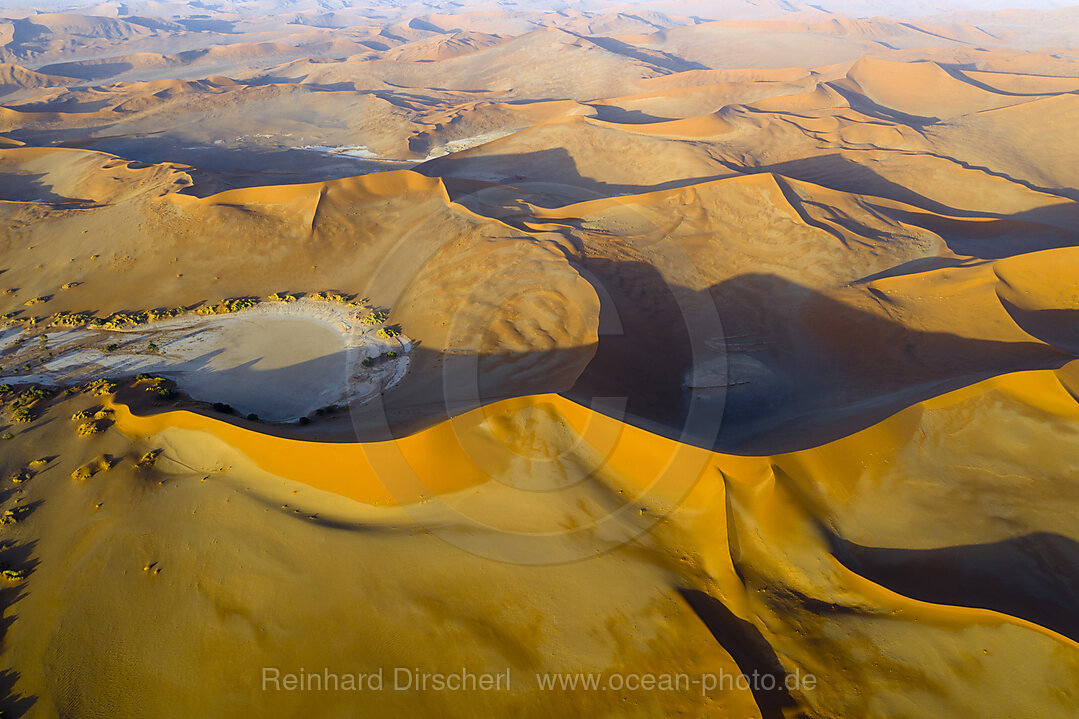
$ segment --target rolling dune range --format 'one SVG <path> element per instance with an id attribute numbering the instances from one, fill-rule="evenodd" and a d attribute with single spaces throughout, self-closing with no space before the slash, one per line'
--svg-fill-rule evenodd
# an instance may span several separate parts
<path id="1" fill-rule="evenodd" d="M 1079 534 L 1079 134 L 1079 39 L 1076 7 L 992 11 L 922 5 L 895 19 L 847 8 L 690 3 L 566 8 L 273 7 L 270 3 L 225 3 L 210 11 L 149 3 L 0 12 L 0 169 L 0 382 L 6 383 L 0 450 L 4 627 L 0 651 L 4 712 L 22 716 L 234 716 L 298 716 L 1073 717 L 1079 707 Z M 320 301 L 344 303 L 400 351 L 328 341 L 325 356 L 280 362 L 253 322 L 237 351 L 198 359 L 253 387 L 332 386 L 337 366 L 371 374 L 365 399 L 280 423 L 241 413 L 170 373 L 67 389 L 61 357 L 170 357 L 152 318 L 112 329 L 116 313 L 241 313 L 296 299 L 293 322 Z M 262 667 L 371 673 L 383 668 L 512 673 L 507 692 L 265 692 Z M 537 675 L 549 672 L 813 675 L 813 685 L 705 691 L 544 690 Z M 60 352 L 75 315 L 81 354 Z"/>

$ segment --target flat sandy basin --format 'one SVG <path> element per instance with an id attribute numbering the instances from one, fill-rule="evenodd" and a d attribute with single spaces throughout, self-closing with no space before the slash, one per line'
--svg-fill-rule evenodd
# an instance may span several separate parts
<path id="1" fill-rule="evenodd" d="M 307 414 L 312 408 L 332 403 L 348 379 L 344 337 L 321 322 L 298 318 L 259 317 L 243 318 L 226 318 L 215 327 L 177 341 L 203 344 L 209 352 L 189 362 L 158 371 L 174 376 L 192 397 L 227 403 L 243 414 L 256 413 L 263 419 L 282 420 Z"/>

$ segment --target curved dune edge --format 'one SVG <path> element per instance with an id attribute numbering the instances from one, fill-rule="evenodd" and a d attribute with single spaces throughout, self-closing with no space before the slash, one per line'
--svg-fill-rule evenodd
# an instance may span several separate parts
<path id="1" fill-rule="evenodd" d="M 813 599 L 877 616 L 903 616 L 940 627 L 1015 625 L 1077 649 L 1075 640 L 1037 623 L 990 609 L 932 603 L 904 596 L 845 567 L 834 555 L 820 528 L 830 514 L 805 499 L 810 492 L 838 497 L 851 493 L 864 468 L 887 465 L 916 431 L 923 412 L 951 408 L 988 397 L 1005 397 L 1032 410 L 1079 423 L 1079 361 L 1060 369 L 1020 372 L 998 376 L 914 405 L 869 428 L 819 447 L 771 457 L 745 457 L 715 453 L 662 438 L 555 395 L 536 395 L 501 401 L 466 413 L 415 435 L 387 442 L 340 444 L 286 439 L 265 435 L 184 410 L 139 417 L 123 404 L 113 403 L 117 429 L 130 437 L 166 440 L 174 429 L 206 433 L 238 450 L 268 473 L 371 505 L 402 505 L 506 479 L 525 461 L 591 467 L 589 477 L 625 493 L 633 505 L 667 516 L 696 545 L 702 568 L 715 584 L 714 591 L 736 614 L 751 617 L 756 604 L 749 587 L 754 581 L 789 586 Z"/>
<path id="2" fill-rule="evenodd" d="M 389 441 L 362 443 L 340 443 L 290 439 L 265 434 L 186 410 L 139 416 L 122 402 L 110 401 L 117 429 L 128 436 L 146 438 L 174 429 L 205 431 L 248 456 L 269 473 L 369 504 L 405 504 L 489 481 L 515 457 L 554 462 L 572 454 L 588 454 L 597 470 L 671 508 L 686 496 L 664 491 L 663 480 L 676 468 L 695 467 L 696 479 L 708 476 L 754 477 L 774 466 L 794 475 L 825 475 L 824 465 L 831 468 L 827 475 L 843 475 L 840 470 L 854 462 L 862 463 L 867 452 L 886 457 L 905 444 L 921 411 L 943 408 L 996 391 L 1039 411 L 1079 422 L 1079 360 L 1058 370 L 1034 370 L 1001 375 L 940 395 L 907 408 L 883 421 L 851 435 L 820 446 L 775 456 L 739 456 L 713 452 L 670 440 L 595 411 L 556 394 L 533 395 L 502 400 L 465 413 L 416 434 Z M 528 433 L 529 423 L 519 423 L 527 411 L 537 411 L 569 431 L 569 438 L 539 447 Z M 374 466 L 395 466 L 415 475 L 417 492 L 385 488 Z M 843 489 L 840 482 L 832 480 L 830 489 Z"/>

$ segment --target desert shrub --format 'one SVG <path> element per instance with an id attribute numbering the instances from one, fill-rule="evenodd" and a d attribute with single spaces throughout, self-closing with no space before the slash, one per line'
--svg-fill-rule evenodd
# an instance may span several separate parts
<path id="1" fill-rule="evenodd" d="M 379 329 L 376 333 L 378 337 L 385 339 L 392 339 L 397 337 L 401 334 L 397 329 L 385 327 Z"/>
<path id="2" fill-rule="evenodd" d="M 20 484 L 30 479 L 34 474 L 28 469 L 22 469 L 11 475 L 10 479 L 13 484 Z"/>
<path id="3" fill-rule="evenodd" d="M 51 297 L 46 295 L 30 299 L 23 303 L 26 306 L 31 306 L 47 302 Z"/>
<path id="4" fill-rule="evenodd" d="M 394 351 L 390 351 L 386 353 L 387 358 L 388 358 L 392 359 L 397 357 L 397 353 Z"/>
<path id="5" fill-rule="evenodd" d="M 147 353 L 153 354 L 158 352 L 158 346 L 153 342 L 149 342 L 146 349 Z"/>
<path id="6" fill-rule="evenodd" d="M 84 465 L 72 470 L 71 478 L 78 481 L 82 481 L 88 479 L 93 476 L 94 473 L 91 467 Z"/>
<path id="7" fill-rule="evenodd" d="M 19 393 L 16 403 L 22 405 L 29 405 L 40 399 L 46 398 L 51 395 L 50 391 L 40 387 L 35 386 L 26 389 Z"/>
<path id="8" fill-rule="evenodd" d="M 82 312 L 58 312 L 53 315 L 51 319 L 51 324 L 78 327 L 91 323 L 96 318 L 92 318 L 88 313 Z"/>
<path id="9" fill-rule="evenodd" d="M 104 350 L 106 352 L 113 352 L 118 349 L 118 344 L 114 343 L 110 343 L 105 345 Z"/>
<path id="10" fill-rule="evenodd" d="M 143 454 L 136 463 L 135 467 L 144 468 L 154 466 L 159 455 L 164 451 L 160 449 L 154 449 L 156 450 L 151 450 Z"/>
<path id="11" fill-rule="evenodd" d="M 376 310 L 361 318 L 361 322 L 368 325 L 376 325 L 385 322 L 388 318 L 388 314 L 384 311 Z"/>
<path id="12" fill-rule="evenodd" d="M 116 383 L 103 379 L 100 379 L 92 381 L 84 386 L 82 392 L 101 396 L 108 395 L 115 391 L 116 387 Z"/>
<path id="13" fill-rule="evenodd" d="M 374 364 L 374 359 L 370 357 L 365 357 L 361 362 L 362 366 L 366 368 L 371 368 Z"/>
<path id="14" fill-rule="evenodd" d="M 0 571 L 0 573 L 6 580 L 14 582 L 21 581 L 26 578 L 28 572 L 24 569 L 17 569 L 4 566 Z"/>
<path id="15" fill-rule="evenodd" d="M 91 420 L 94 416 L 94 412 L 89 409 L 78 411 L 72 414 L 71 419 L 74 421 L 84 421 Z"/>
<path id="16" fill-rule="evenodd" d="M 17 507 L 6 510 L 0 517 L 0 524 L 4 525 L 8 525 L 16 523 L 20 520 L 23 514 L 28 511 L 28 507 Z"/>
<path id="17" fill-rule="evenodd" d="M 93 418 L 96 420 L 105 420 L 113 418 L 114 413 L 113 409 L 103 408 L 94 413 Z"/>
<path id="18" fill-rule="evenodd" d="M 166 387 L 161 387 L 156 389 L 156 393 L 159 398 L 165 400 L 170 400 L 175 398 L 178 393 L 174 390 L 170 388 Z"/>
<path id="19" fill-rule="evenodd" d="M 10 432 L 4 432 L 1 436 L 0 434 L 0 439 L 7 440 L 13 439 L 14 435 Z"/>
<path id="20" fill-rule="evenodd" d="M 28 466 L 35 469 L 43 467 L 47 465 L 49 461 L 48 458 L 42 458 L 34 459 L 28 463 Z"/>
<path id="21" fill-rule="evenodd" d="M 340 293 L 330 292 L 315 292 L 310 295 L 311 300 L 343 303 L 348 303 L 348 298 Z"/>
<path id="22" fill-rule="evenodd" d="M 6 394 L 12 391 L 11 384 L 0 384 L 0 394 Z"/>
<path id="23" fill-rule="evenodd" d="M 268 297 L 271 300 L 281 302 L 293 302 L 297 300 L 297 296 L 293 294 L 284 292 L 276 292 Z"/>
<path id="24" fill-rule="evenodd" d="M 299 417 L 298 424 L 303 425 L 307 425 L 311 422 L 309 418 L 305 416 L 300 418 Z"/>
<path id="25" fill-rule="evenodd" d="M 12 408 L 10 412 L 10 419 L 16 423 L 29 423 L 34 420 L 34 416 L 30 408 L 25 406 L 18 406 Z"/>
<path id="26" fill-rule="evenodd" d="M 146 312 L 131 313 L 127 312 L 117 312 L 99 322 L 95 319 L 92 324 L 108 329 L 121 329 L 133 327 L 144 324 L 148 321 L 148 316 Z"/>
<path id="27" fill-rule="evenodd" d="M 81 285 L 83 283 L 76 281 L 68 282 L 62 285 L 62 289 L 67 290 Z"/>
<path id="28" fill-rule="evenodd" d="M 166 319 L 170 319 L 183 314 L 188 311 L 188 307 L 178 307 L 176 308 L 159 308 L 147 311 L 143 313 L 146 322 L 154 322 Z"/>
<path id="29" fill-rule="evenodd" d="M 260 419 L 258 415 L 254 413 L 249 413 L 245 418 L 251 421 L 260 421 Z"/>
<path id="30" fill-rule="evenodd" d="M 97 422 L 87 422 L 79 425 L 76 429 L 76 434 L 81 437 L 93 435 L 99 433 L 103 429 L 102 425 Z"/>
<path id="31" fill-rule="evenodd" d="M 216 402 L 212 404 L 213 410 L 217 412 L 230 415 L 235 414 L 235 410 L 229 405 L 224 403 Z"/>

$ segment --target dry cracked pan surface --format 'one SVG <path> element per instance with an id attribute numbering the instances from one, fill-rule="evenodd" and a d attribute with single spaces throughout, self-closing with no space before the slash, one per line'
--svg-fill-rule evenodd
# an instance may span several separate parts
<path id="1" fill-rule="evenodd" d="M 502 717 L 1076 717 L 1079 707 L 1079 133 L 1079 15 L 1075 8 L 909 2 L 908 7 L 839 3 L 795 11 L 784 3 L 685 2 L 431 6 L 240 2 L 204 6 L 138 1 L 121 5 L 10 7 L 0 12 L 0 450 L 0 696 L 6 717 Z"/>

